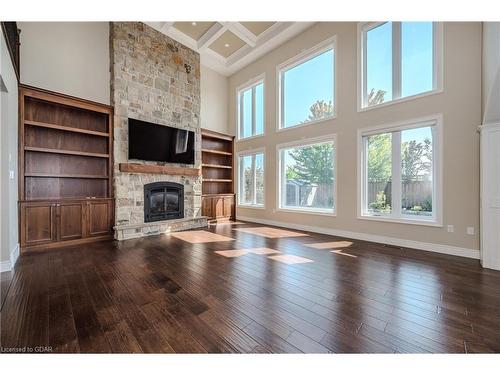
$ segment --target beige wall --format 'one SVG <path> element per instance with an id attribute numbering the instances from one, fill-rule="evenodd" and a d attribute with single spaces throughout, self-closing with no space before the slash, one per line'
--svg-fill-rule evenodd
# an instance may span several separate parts
<path id="1" fill-rule="evenodd" d="M 0 31 L 0 75 L 3 82 L 5 84 L 6 92 L 2 90 L 0 100 L 0 168 L 1 172 L 0 177 L 0 213 L 1 217 L 0 226 L 0 261 L 3 265 L 10 261 L 11 253 L 16 252 L 18 241 L 18 235 L 17 202 L 18 197 L 17 182 L 17 161 L 18 157 L 17 148 L 18 120 L 18 84 L 2 31 Z M 14 179 L 9 179 L 9 171 L 14 171 Z"/>
<path id="2" fill-rule="evenodd" d="M 201 65 L 201 72 L 201 127 L 219 132 L 228 133 L 228 78 L 207 67 Z"/>
<path id="3" fill-rule="evenodd" d="M 235 91 L 238 86 L 260 74 L 265 73 L 265 92 L 266 124 L 265 137 L 236 143 L 236 151 L 262 147 L 266 148 L 265 194 L 266 206 L 264 210 L 237 208 L 237 214 L 241 217 L 247 217 L 336 230 L 383 236 L 412 241 L 420 241 L 468 249 L 479 249 L 479 139 L 475 129 L 481 120 L 481 23 L 446 23 L 444 27 L 444 92 L 421 98 L 359 113 L 357 111 L 357 23 L 319 23 L 232 76 L 229 81 L 229 123 L 234 134 L 236 123 Z M 387 123 L 392 123 L 437 113 L 443 113 L 443 181 L 443 227 L 436 227 L 378 222 L 357 219 L 357 129 Z M 336 119 L 276 133 L 276 65 L 328 38 L 337 34 L 337 48 L 336 53 L 337 75 L 336 79 L 338 115 Z M 323 135 L 337 133 L 337 169 L 337 217 L 276 212 L 276 144 Z M 449 233 L 445 229 L 447 224 L 455 225 L 455 233 Z M 475 227 L 475 235 L 466 235 L 467 226 Z"/>
<path id="4" fill-rule="evenodd" d="M 21 30 L 21 82 L 30 85 L 74 96 L 107 104 L 110 104 L 109 43 L 109 24 L 105 22 L 19 22 L 18 26 Z"/>

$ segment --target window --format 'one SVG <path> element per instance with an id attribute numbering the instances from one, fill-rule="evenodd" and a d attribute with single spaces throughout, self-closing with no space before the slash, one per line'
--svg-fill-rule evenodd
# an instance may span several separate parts
<path id="1" fill-rule="evenodd" d="M 387 22 L 383 23 L 369 23 L 361 26 L 362 86 L 362 108 L 370 107 L 399 99 L 433 91 L 438 89 L 440 58 L 438 43 L 440 46 L 441 24 L 432 22 Z"/>
<path id="2" fill-rule="evenodd" d="M 303 144 L 291 144 L 278 146 L 279 190 L 279 208 L 299 211 L 334 214 L 336 181 L 335 174 L 335 148 L 334 139 L 330 137 Z"/>
<path id="3" fill-rule="evenodd" d="M 264 132 L 264 85 L 263 78 L 259 78 L 249 86 L 242 89 L 238 90 L 238 139 L 242 139 L 262 135 Z"/>
<path id="4" fill-rule="evenodd" d="M 238 182 L 239 190 L 238 204 L 241 206 L 245 206 L 264 207 L 264 151 L 258 152 L 240 154 L 238 158 L 239 174 Z"/>
<path id="5" fill-rule="evenodd" d="M 362 162 L 361 166 L 362 186 L 362 216 L 369 217 L 391 219 L 398 221 L 418 221 L 439 223 L 439 208 L 440 200 L 438 184 L 439 177 L 438 172 L 439 125 L 437 119 L 431 119 L 378 130 L 361 132 L 361 138 Z"/>
<path id="6" fill-rule="evenodd" d="M 333 117 L 335 113 L 334 88 L 334 39 L 330 39 L 317 46 L 312 50 L 306 52 L 279 66 L 278 82 L 279 92 L 279 128 L 283 129 L 326 119 Z"/>

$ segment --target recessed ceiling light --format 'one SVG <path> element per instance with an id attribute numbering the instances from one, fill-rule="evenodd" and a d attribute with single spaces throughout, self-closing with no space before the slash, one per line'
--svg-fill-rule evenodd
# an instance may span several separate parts
<path id="1" fill-rule="evenodd" d="M 224 46 L 227 48 L 230 46 L 227 42 Z"/>
<path id="2" fill-rule="evenodd" d="M 190 23 L 193 25 L 191 26 L 195 26 L 198 24 L 195 22 Z"/>

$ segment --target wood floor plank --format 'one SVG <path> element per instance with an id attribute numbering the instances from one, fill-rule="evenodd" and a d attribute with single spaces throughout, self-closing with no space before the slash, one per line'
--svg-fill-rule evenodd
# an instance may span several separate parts
<path id="1" fill-rule="evenodd" d="M 215 225 L 206 230 L 235 240 L 191 244 L 188 237 L 166 235 L 123 241 L 107 241 L 21 256 L 10 278 L 9 288 L 2 286 L 4 300 L 1 313 L 1 347 L 50 346 L 54 352 L 113 353 L 376 353 L 500 353 L 500 272 L 482 269 L 476 260 L 312 233 L 296 231 L 301 236 L 271 238 L 278 231 L 267 229 L 243 232 L 233 229 L 264 227 L 258 224 L 244 223 L 236 225 Z M 265 248 L 280 252 L 271 255 L 290 255 L 311 260 L 301 264 L 285 264 L 272 259 L 266 252 L 238 250 Z M 341 246 L 341 253 L 332 253 L 330 246 Z M 230 250 L 233 257 L 223 256 Z"/>

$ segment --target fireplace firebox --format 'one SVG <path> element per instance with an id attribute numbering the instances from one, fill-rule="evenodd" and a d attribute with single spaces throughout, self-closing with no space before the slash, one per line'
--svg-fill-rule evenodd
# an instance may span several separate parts
<path id="1" fill-rule="evenodd" d="M 184 186 L 181 184 L 170 182 L 157 182 L 153 183 L 147 184 L 144 187 L 144 221 L 148 222 L 184 218 Z"/>

